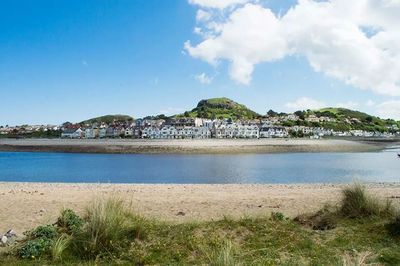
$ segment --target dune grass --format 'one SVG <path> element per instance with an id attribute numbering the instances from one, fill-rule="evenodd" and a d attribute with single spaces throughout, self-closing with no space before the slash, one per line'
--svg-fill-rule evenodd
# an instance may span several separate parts
<path id="1" fill-rule="evenodd" d="M 302 218 L 304 223 L 286 217 L 279 212 L 264 217 L 235 219 L 225 218 L 219 221 L 199 222 L 176 224 L 143 218 L 133 214 L 130 206 L 115 198 L 94 201 L 88 207 L 80 225 L 72 231 L 65 229 L 68 224 L 73 224 L 80 219 L 71 211 L 60 216 L 66 218 L 55 226 L 58 235 L 54 235 L 53 227 L 38 228 L 25 240 L 18 244 L 10 254 L 0 256 L 0 265 L 75 265 L 222 265 L 366 265 L 372 263 L 379 265 L 400 265 L 400 238 L 387 228 L 398 228 L 400 219 L 395 218 L 391 205 L 374 198 L 362 187 L 356 185 L 343 190 L 343 200 L 340 205 L 327 207 L 316 213 Z M 26 247 L 29 241 L 40 241 L 47 242 L 46 248 L 38 250 L 42 252 L 34 258 L 29 257 L 21 258 L 18 252 Z M 309 224 L 306 219 L 313 219 Z"/>
<path id="2" fill-rule="evenodd" d="M 51 249 L 51 255 L 53 260 L 56 261 L 61 261 L 63 257 L 64 253 L 69 247 L 70 246 L 72 237 L 68 235 L 64 234 L 62 234 L 54 243 Z"/>
<path id="3" fill-rule="evenodd" d="M 383 216 L 392 217 L 395 211 L 392 205 L 391 201 L 382 202 L 374 196 L 368 194 L 364 186 L 360 183 L 356 183 L 351 186 L 342 190 L 343 198 L 341 203 L 340 212 L 343 216 L 350 218 L 366 218 L 364 217 Z"/>

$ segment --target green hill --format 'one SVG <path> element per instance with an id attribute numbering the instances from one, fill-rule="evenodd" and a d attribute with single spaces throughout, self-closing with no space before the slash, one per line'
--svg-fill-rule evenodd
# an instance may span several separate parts
<path id="1" fill-rule="evenodd" d="M 234 120 L 241 119 L 252 119 L 260 117 L 259 114 L 247 108 L 246 106 L 233 101 L 233 100 L 226 98 L 212 98 L 210 99 L 201 100 L 198 104 L 197 107 L 190 111 L 185 112 L 185 113 L 177 116 L 186 117 L 195 117 L 212 119 L 219 118 L 229 118 Z"/>
<path id="2" fill-rule="evenodd" d="M 80 124 L 86 124 L 101 123 L 105 123 L 109 124 L 115 122 L 121 122 L 132 121 L 134 120 L 133 117 L 126 115 L 122 115 L 118 114 L 116 115 L 107 115 L 89 119 L 84 121 L 80 122 Z"/>
<path id="3" fill-rule="evenodd" d="M 324 109 L 315 110 L 307 112 L 307 115 L 314 114 L 317 116 L 325 116 L 330 117 L 336 119 L 336 122 L 331 122 L 323 123 L 323 126 L 326 128 L 345 130 L 357 129 L 371 131 L 379 131 L 381 132 L 388 131 L 388 127 L 395 125 L 399 125 L 399 123 L 391 119 L 384 119 L 361 112 L 344 108 L 322 108 Z M 350 120 L 351 124 L 348 123 Z"/>

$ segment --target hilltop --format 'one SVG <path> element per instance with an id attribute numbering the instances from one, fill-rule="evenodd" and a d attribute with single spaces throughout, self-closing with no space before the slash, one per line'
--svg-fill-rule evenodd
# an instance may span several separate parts
<path id="1" fill-rule="evenodd" d="M 80 124 L 86 124 L 101 123 L 105 123 L 110 124 L 114 122 L 120 122 L 133 121 L 134 119 L 133 117 L 126 115 L 116 114 L 118 115 L 106 115 L 85 120 L 79 123 Z"/>
<path id="2" fill-rule="evenodd" d="M 244 105 L 238 103 L 228 98 L 222 97 L 224 98 L 218 98 L 204 99 L 199 102 L 195 108 L 182 114 L 177 116 L 186 117 L 195 117 L 212 119 L 219 118 L 226 118 L 234 120 L 241 119 L 253 119 L 261 116 L 261 115 L 251 110 Z"/>

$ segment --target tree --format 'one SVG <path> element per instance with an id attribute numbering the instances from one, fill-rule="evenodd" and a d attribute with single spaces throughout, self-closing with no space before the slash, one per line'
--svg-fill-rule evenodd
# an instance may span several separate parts
<path id="1" fill-rule="evenodd" d="M 268 116 L 273 117 L 277 116 L 278 113 L 274 111 L 271 109 L 267 112 L 267 114 Z"/>
<path id="2" fill-rule="evenodd" d="M 299 119 L 304 120 L 305 118 L 305 112 L 304 111 L 300 111 L 300 110 L 293 113 L 299 117 Z"/>

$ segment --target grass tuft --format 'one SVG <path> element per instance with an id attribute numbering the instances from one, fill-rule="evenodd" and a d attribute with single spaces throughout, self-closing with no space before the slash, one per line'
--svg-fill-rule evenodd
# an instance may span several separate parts
<path id="1" fill-rule="evenodd" d="M 218 247 L 211 248 L 209 247 L 203 250 L 203 252 L 207 258 L 209 266 L 234 266 L 239 265 L 241 264 L 237 262 L 235 258 L 235 254 L 233 245 L 231 241 L 227 240 L 222 243 L 223 244 Z"/>
<path id="2" fill-rule="evenodd" d="M 70 245 L 72 237 L 68 235 L 64 234 L 63 234 L 55 241 L 51 249 L 51 252 L 52 258 L 54 261 L 58 261 L 62 260 L 62 257 L 64 253 L 68 248 Z"/>
<path id="3" fill-rule="evenodd" d="M 388 217 L 393 216 L 394 210 L 390 201 L 387 201 L 386 204 L 382 204 L 378 199 L 372 196 L 367 193 L 364 186 L 358 183 L 346 188 L 342 191 L 343 197 L 340 208 L 340 214 L 345 217 L 350 218 L 362 218 L 384 216 Z"/>
<path id="4" fill-rule="evenodd" d="M 77 243 L 78 250 L 84 257 L 93 258 L 118 251 L 121 246 L 124 245 L 127 239 L 133 240 L 136 236 L 136 232 L 131 214 L 127 208 L 125 208 L 122 200 L 111 198 L 106 200 L 96 200 L 91 203 L 86 210 L 85 224 L 82 230 L 78 235 L 78 239 Z"/>
<path id="5" fill-rule="evenodd" d="M 360 252 L 362 253 L 355 252 L 355 254 L 351 254 L 347 253 L 343 256 L 343 266 L 360 266 L 369 265 L 371 264 L 367 263 L 368 259 L 371 255 L 371 253 L 369 252 Z"/>

